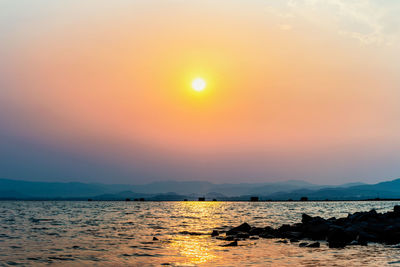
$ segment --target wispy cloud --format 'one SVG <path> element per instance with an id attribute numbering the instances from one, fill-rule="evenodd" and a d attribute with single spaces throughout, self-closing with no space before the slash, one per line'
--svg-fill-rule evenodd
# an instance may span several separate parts
<path id="1" fill-rule="evenodd" d="M 275 14 L 281 21 L 280 25 L 292 25 L 291 21 L 302 19 L 320 25 L 325 22 L 336 30 L 337 34 L 358 40 L 362 45 L 392 45 L 399 42 L 400 24 L 400 1 L 356 0 L 289 0 L 284 4 L 278 4 L 271 1 L 268 11 Z M 287 27 L 281 27 L 281 29 L 287 29 Z"/>

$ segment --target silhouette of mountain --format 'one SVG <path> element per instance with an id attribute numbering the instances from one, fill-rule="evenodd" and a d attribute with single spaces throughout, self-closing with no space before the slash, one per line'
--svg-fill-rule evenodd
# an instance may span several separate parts
<path id="1" fill-rule="evenodd" d="M 82 199 L 91 198 L 95 200 L 120 200 L 128 198 L 145 198 L 149 200 L 173 200 L 196 199 L 201 196 L 208 199 L 229 200 L 247 200 L 252 196 L 258 196 L 262 199 L 281 200 L 285 200 L 292 199 L 297 200 L 306 195 L 311 200 L 323 200 L 328 199 L 335 200 L 348 199 L 391 198 L 400 198 L 400 179 L 374 184 L 350 183 L 336 186 L 322 185 L 318 185 L 302 181 L 292 180 L 280 182 L 258 183 L 220 184 L 214 184 L 210 182 L 194 181 L 188 181 L 184 182 L 176 181 L 171 181 L 155 182 L 142 185 L 96 184 L 90 184 L 74 182 L 67 183 L 45 182 L 35 182 L 18 180 L 0 179 L 0 199 Z"/>
<path id="2" fill-rule="evenodd" d="M 263 198 L 268 199 L 276 200 L 295 199 L 299 199 L 303 196 L 307 196 L 311 200 L 323 200 L 327 199 L 334 200 L 352 200 L 373 199 L 377 198 L 386 199 L 393 199 L 400 198 L 400 178 L 395 180 L 368 185 L 358 185 L 347 187 L 329 187 L 316 190 L 304 189 L 294 190 L 291 192 L 278 192 L 264 196 Z"/>
<path id="3" fill-rule="evenodd" d="M 159 194 L 164 194 L 169 192 L 173 192 L 177 194 L 188 195 L 193 194 L 194 197 L 208 194 L 212 192 L 219 198 L 227 196 L 228 197 L 252 194 L 269 194 L 281 191 L 289 192 L 296 189 L 305 188 L 321 188 L 321 186 L 302 181 L 297 181 L 293 180 L 289 181 L 268 183 L 251 183 L 229 184 L 214 184 L 210 182 L 196 181 L 169 181 L 153 182 L 148 184 L 140 185 L 98 184 L 100 183 L 93 184 L 74 182 L 65 183 L 57 182 L 37 182 L 18 180 L 4 179 L 0 179 L 0 187 L 3 192 L 0 196 L 14 197 L 14 195 L 19 198 L 83 198 L 110 194 L 110 195 L 119 193 L 123 191 L 131 191 L 137 194 L 146 194 L 150 195 Z M 6 191 L 10 191 L 6 195 Z"/>

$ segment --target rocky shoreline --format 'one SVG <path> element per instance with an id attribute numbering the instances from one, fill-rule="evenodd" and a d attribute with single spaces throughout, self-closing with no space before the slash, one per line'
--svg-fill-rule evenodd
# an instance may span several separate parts
<path id="1" fill-rule="evenodd" d="M 269 226 L 263 227 L 253 227 L 246 223 L 241 224 L 226 231 L 214 230 L 211 234 L 212 237 L 231 242 L 222 246 L 237 246 L 239 241 L 248 239 L 269 238 L 276 238 L 285 239 L 280 242 L 286 243 L 290 241 L 292 243 L 299 242 L 300 247 L 319 247 L 320 243 L 314 241 L 326 241 L 330 248 L 343 248 L 348 245 L 359 245 L 366 246 L 370 242 L 392 245 L 400 243 L 400 206 L 396 205 L 393 210 L 385 213 L 378 213 L 373 209 L 367 212 L 357 212 L 346 217 L 336 219 L 335 217 L 325 219 L 318 216 L 314 217 L 302 213 L 302 222 L 291 225 L 285 224 L 276 229 Z M 308 240 L 312 242 L 300 242 L 302 240 Z"/>

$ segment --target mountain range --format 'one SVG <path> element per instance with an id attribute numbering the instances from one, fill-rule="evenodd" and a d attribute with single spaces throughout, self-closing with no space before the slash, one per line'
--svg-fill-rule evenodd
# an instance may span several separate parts
<path id="1" fill-rule="evenodd" d="M 196 181 L 162 181 L 139 185 L 87 183 L 71 182 L 67 183 L 55 182 L 39 182 L 5 179 L 0 179 L 0 199 L 31 200 L 48 200 L 52 199 L 75 200 L 90 199 L 97 200 L 117 200 L 141 198 L 148 200 L 171 200 L 196 199 L 201 196 L 207 199 L 230 200 L 247 200 L 252 196 L 257 196 L 263 200 L 297 200 L 304 196 L 311 200 L 356 200 L 380 198 L 400 198 L 400 179 L 374 184 L 352 183 L 340 185 L 318 185 L 298 180 L 290 180 L 281 182 L 251 183 L 241 183 L 235 184 L 231 183 L 215 184 L 210 182 Z"/>

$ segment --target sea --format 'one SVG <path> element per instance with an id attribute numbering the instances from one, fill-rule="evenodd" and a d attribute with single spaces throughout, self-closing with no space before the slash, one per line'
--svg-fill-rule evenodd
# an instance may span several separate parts
<path id="1" fill-rule="evenodd" d="M 343 249 L 330 249 L 324 241 L 319 248 L 309 248 L 299 247 L 297 243 L 284 243 L 276 239 L 263 239 L 239 241 L 237 247 L 223 247 L 227 242 L 209 236 L 213 229 L 222 229 L 246 222 L 253 226 L 278 226 L 300 222 L 302 213 L 327 218 L 334 217 L 339 218 L 358 211 L 367 211 L 374 209 L 378 212 L 387 212 L 400 202 L 380 201 L 338 202 L 237 202 L 204 201 L 161 202 L 59 201 L 0 201 L 0 266 L 400 266 L 400 247 L 370 243 L 366 246 L 349 246 Z"/>

